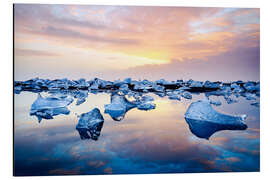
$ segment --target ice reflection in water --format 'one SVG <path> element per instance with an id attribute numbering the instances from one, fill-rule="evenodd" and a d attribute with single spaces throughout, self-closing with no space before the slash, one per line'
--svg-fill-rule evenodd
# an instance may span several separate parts
<path id="1" fill-rule="evenodd" d="M 211 95 L 211 99 L 216 99 L 222 102 L 222 105 L 217 107 L 219 112 L 223 111 L 229 114 L 249 114 L 246 123 L 249 127 L 246 131 L 225 131 L 219 132 L 212 136 L 210 141 L 196 138 L 209 136 L 208 131 L 217 128 L 206 122 L 195 125 L 199 128 L 189 128 L 196 136 L 190 133 L 188 126 L 195 123 L 190 120 L 185 121 L 183 116 L 191 102 L 206 98 L 202 95 L 193 94 L 192 100 L 171 101 L 166 97 L 162 98 L 153 94 L 149 94 L 155 99 L 156 108 L 148 111 L 142 111 L 136 108 L 125 113 L 125 121 L 118 122 L 110 121 L 112 117 L 104 112 L 104 104 L 110 104 L 110 94 L 105 93 L 87 94 L 83 103 L 77 106 L 79 97 L 73 94 L 81 94 L 68 91 L 62 94 L 70 96 L 78 100 L 66 106 L 70 110 L 70 114 L 53 116 L 53 121 L 44 121 L 40 124 L 35 124 L 36 120 L 29 116 L 29 109 L 37 94 L 33 93 L 22 93 L 15 96 L 15 170 L 17 175 L 42 175 L 65 174 L 94 174 L 117 173 L 148 173 L 181 172 L 206 172 L 229 171 L 259 171 L 259 108 L 252 106 L 246 99 L 239 97 L 237 103 L 227 105 L 222 98 Z M 99 121 L 81 131 L 74 129 L 81 119 L 76 116 L 98 107 L 105 121 Z M 126 100 L 136 103 L 143 98 L 131 96 L 132 100 L 125 95 Z M 99 141 L 80 141 L 77 130 L 82 139 L 94 139 Z M 60 93 L 42 93 L 48 97 Z"/>

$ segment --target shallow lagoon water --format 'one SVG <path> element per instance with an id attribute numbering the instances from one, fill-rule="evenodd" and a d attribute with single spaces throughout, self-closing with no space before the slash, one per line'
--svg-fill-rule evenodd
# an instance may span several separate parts
<path id="1" fill-rule="evenodd" d="M 248 101 L 242 97 L 237 98 L 238 103 L 227 104 L 223 97 L 211 97 L 211 99 L 219 99 L 223 105 L 213 108 L 227 114 L 248 114 L 245 124 L 249 127 L 245 130 L 225 130 L 214 133 L 209 140 L 198 137 L 192 133 L 184 117 L 186 111 L 190 103 L 204 98 L 204 93 L 193 95 L 192 101 L 184 99 L 180 101 L 158 96 L 150 93 L 155 99 L 156 108 L 148 111 L 133 109 L 127 112 L 123 120 L 115 122 L 109 115 L 104 113 L 104 104 L 110 104 L 110 93 L 89 94 L 86 100 L 83 104 L 76 106 L 76 101 L 69 105 L 70 115 L 59 115 L 50 120 L 43 119 L 40 123 L 36 117 L 29 114 L 32 104 L 39 94 L 25 91 L 14 95 L 14 149 L 15 175 L 51 175 L 74 174 L 112 174 L 157 173 L 206 172 L 226 172 L 259 171 L 260 167 L 260 151 L 259 108 L 250 105 L 251 101 Z M 102 129 L 97 141 L 90 139 L 82 140 L 76 128 L 78 121 L 78 115 L 89 111 L 95 108 L 99 108 L 104 118 Z M 47 95 L 46 91 L 42 93 L 43 97 Z"/>

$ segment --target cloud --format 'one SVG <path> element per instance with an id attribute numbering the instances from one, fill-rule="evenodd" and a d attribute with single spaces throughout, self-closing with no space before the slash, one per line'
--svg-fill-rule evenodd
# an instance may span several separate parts
<path id="1" fill-rule="evenodd" d="M 35 50 L 25 49 L 15 48 L 15 55 L 18 56 L 58 56 L 61 54 L 49 52 L 45 51 Z"/>
<path id="2" fill-rule="evenodd" d="M 239 48 L 213 56 L 209 56 L 203 59 L 189 59 L 187 58 L 183 60 L 173 59 L 169 62 L 171 63 L 156 65 L 147 65 L 130 68 L 122 73 L 135 78 L 148 79 L 157 80 L 155 79 L 165 78 L 170 80 L 183 79 L 210 80 L 216 81 L 217 80 L 231 81 L 234 80 L 259 80 L 260 58 L 260 47 L 252 47 L 250 48 Z M 117 75 L 121 77 L 121 72 Z"/>

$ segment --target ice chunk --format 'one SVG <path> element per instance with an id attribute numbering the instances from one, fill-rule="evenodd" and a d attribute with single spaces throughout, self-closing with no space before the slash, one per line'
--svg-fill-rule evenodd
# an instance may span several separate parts
<path id="1" fill-rule="evenodd" d="M 128 84 L 122 84 L 119 89 L 121 91 L 125 93 L 128 93 L 129 89 Z"/>
<path id="2" fill-rule="evenodd" d="M 14 86 L 14 93 L 19 94 L 22 90 L 22 86 L 18 85 L 20 86 Z"/>
<path id="3" fill-rule="evenodd" d="M 158 85 L 154 84 L 156 85 L 153 85 L 153 89 L 158 92 L 164 92 L 165 88 L 164 86 Z"/>
<path id="4" fill-rule="evenodd" d="M 168 95 L 169 99 L 174 100 L 179 100 L 180 101 L 181 100 L 181 96 L 179 94 L 169 93 L 170 94 L 166 94 Z"/>
<path id="5" fill-rule="evenodd" d="M 116 93 L 113 93 L 111 96 L 111 104 L 106 104 L 105 107 L 105 113 L 109 114 L 112 118 L 113 119 L 117 121 L 121 121 L 124 117 L 127 112 L 131 109 L 137 106 L 136 105 L 134 102 L 130 102 L 126 99 L 124 95 L 120 95 Z"/>
<path id="6" fill-rule="evenodd" d="M 215 100 L 217 101 L 211 100 L 210 99 L 210 104 L 217 106 L 220 106 L 222 104 L 221 101 Z"/>
<path id="7" fill-rule="evenodd" d="M 76 85 L 75 86 L 80 89 L 84 88 L 88 88 L 89 86 L 88 81 L 87 83 L 85 79 L 82 78 L 76 81 Z"/>
<path id="8" fill-rule="evenodd" d="M 48 119 L 53 119 L 53 115 L 54 116 L 61 114 L 69 114 L 70 111 L 66 108 L 69 104 L 73 102 L 73 98 L 69 96 L 63 95 L 52 97 L 43 98 L 39 93 L 38 96 L 38 97 L 32 105 L 32 107 L 31 105 L 30 115 L 34 115 L 37 116 L 38 120 L 40 121 L 43 119 L 41 118 Z"/>
<path id="9" fill-rule="evenodd" d="M 190 90 L 191 88 L 184 86 L 179 88 L 178 89 L 178 90 L 183 91 Z"/>
<path id="10" fill-rule="evenodd" d="M 224 99 L 226 100 L 227 104 L 237 103 L 236 102 L 238 101 L 232 98 L 232 97 L 228 95 L 224 95 Z"/>
<path id="11" fill-rule="evenodd" d="M 257 83 L 257 84 L 254 82 L 248 82 L 244 84 L 244 88 L 248 91 L 252 92 L 255 91 L 260 91 L 260 83 Z"/>
<path id="12" fill-rule="evenodd" d="M 152 96 L 146 95 L 144 96 L 142 96 L 141 101 L 145 102 L 149 102 L 154 101 L 154 98 Z"/>
<path id="13" fill-rule="evenodd" d="M 256 107 L 260 107 L 260 103 L 258 102 L 255 102 L 253 103 L 250 104 Z"/>
<path id="14" fill-rule="evenodd" d="M 76 106 L 77 105 L 79 105 L 85 102 L 87 97 L 88 97 L 88 91 L 81 91 L 83 90 L 76 92 L 75 96 L 73 97 L 77 98 Z"/>
<path id="15" fill-rule="evenodd" d="M 131 82 L 131 78 L 127 78 L 123 80 L 123 83 L 130 84 Z"/>
<path id="16" fill-rule="evenodd" d="M 242 87 L 235 83 L 232 83 L 231 85 L 231 89 L 233 89 L 232 92 L 235 93 L 241 93 L 245 91 Z"/>
<path id="17" fill-rule="evenodd" d="M 203 87 L 203 82 L 198 81 L 194 81 L 192 80 L 189 86 L 189 87 L 193 88 L 192 87 L 196 88 L 200 88 Z"/>
<path id="18" fill-rule="evenodd" d="M 79 117 L 79 121 L 77 125 L 76 124 L 76 129 L 77 129 L 80 135 L 81 139 L 89 139 L 98 140 L 98 138 L 100 135 L 101 130 L 104 122 L 104 119 L 100 112 L 101 111 L 97 108 L 95 108 L 91 111 L 86 113 L 81 114 Z"/>
<path id="19" fill-rule="evenodd" d="M 149 103 L 143 103 L 138 105 L 137 108 L 140 110 L 148 110 L 155 109 L 156 105 L 153 103 L 147 102 Z"/>
<path id="20" fill-rule="evenodd" d="M 163 79 L 161 79 L 154 82 L 157 84 L 164 85 L 171 84 L 169 82 Z"/>
<path id="21" fill-rule="evenodd" d="M 185 92 L 184 91 L 182 95 L 181 93 L 181 96 L 187 99 L 192 99 L 192 94 L 186 91 Z"/>
<path id="22" fill-rule="evenodd" d="M 220 83 L 218 82 L 213 82 L 207 81 L 202 85 L 206 88 L 211 88 L 216 89 L 220 87 Z"/>
<path id="23" fill-rule="evenodd" d="M 247 92 L 248 93 L 244 93 L 243 96 L 246 97 L 247 100 L 256 100 L 256 94 L 254 94 Z"/>
<path id="24" fill-rule="evenodd" d="M 210 136 L 216 132 L 222 130 L 244 130 L 248 127 L 246 126 L 248 125 L 244 124 L 244 120 L 246 119 L 247 115 L 242 115 L 236 116 L 223 114 L 213 109 L 208 100 L 199 100 L 199 101 L 191 103 L 191 104 L 185 114 L 186 123 L 187 122 L 192 133 L 198 137 L 202 138 L 209 139 Z"/>
<path id="25" fill-rule="evenodd" d="M 95 81 L 92 85 L 87 88 L 90 90 L 98 90 L 99 88 L 99 84 Z"/>

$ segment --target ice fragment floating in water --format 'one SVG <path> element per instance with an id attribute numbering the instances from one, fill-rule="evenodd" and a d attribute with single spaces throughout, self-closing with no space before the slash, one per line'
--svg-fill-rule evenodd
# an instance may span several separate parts
<path id="1" fill-rule="evenodd" d="M 208 100 L 199 100 L 199 101 L 191 103 L 191 104 L 185 114 L 185 118 L 187 122 L 192 133 L 201 138 L 209 139 L 210 136 L 216 132 L 222 130 L 245 130 L 247 127 L 247 125 L 243 123 L 247 116 L 245 115 L 234 116 L 232 115 L 228 115 L 220 113 L 213 109 Z"/>
<path id="2" fill-rule="evenodd" d="M 79 117 L 79 121 L 77 125 L 76 124 L 76 129 L 77 129 L 80 135 L 81 139 L 89 139 L 98 140 L 98 138 L 100 135 L 101 130 L 104 122 L 104 119 L 100 112 L 98 108 L 94 108 L 92 111 L 85 113 L 81 114 Z"/>

